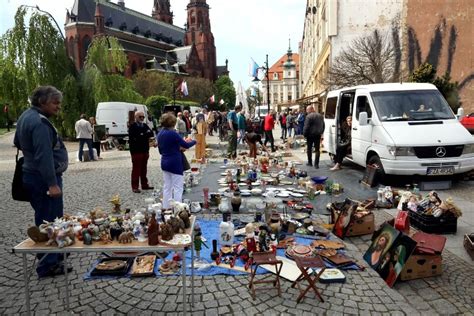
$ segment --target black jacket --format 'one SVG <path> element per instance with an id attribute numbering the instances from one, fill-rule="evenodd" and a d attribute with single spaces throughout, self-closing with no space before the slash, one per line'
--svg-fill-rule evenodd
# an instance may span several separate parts
<path id="1" fill-rule="evenodd" d="M 311 112 L 313 113 L 308 114 L 305 119 L 303 131 L 303 134 L 306 138 L 311 137 L 315 137 L 319 135 L 322 135 L 325 129 L 325 125 L 323 116 L 320 114 L 315 112 Z"/>
<path id="2" fill-rule="evenodd" d="M 129 145 L 131 153 L 149 153 L 149 139 L 154 136 L 152 131 L 147 124 L 141 124 L 141 126 L 135 121 L 129 128 Z"/>

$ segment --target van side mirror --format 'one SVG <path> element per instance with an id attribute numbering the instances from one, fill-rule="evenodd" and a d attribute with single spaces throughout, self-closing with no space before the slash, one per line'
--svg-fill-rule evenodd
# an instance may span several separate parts
<path id="1" fill-rule="evenodd" d="M 367 112 L 360 112 L 359 115 L 358 119 L 359 121 L 359 126 L 363 126 L 368 125 L 368 116 Z"/>
<path id="2" fill-rule="evenodd" d="M 457 116 L 458 120 L 461 120 L 464 116 L 464 109 L 461 107 L 459 107 L 457 111 Z"/>

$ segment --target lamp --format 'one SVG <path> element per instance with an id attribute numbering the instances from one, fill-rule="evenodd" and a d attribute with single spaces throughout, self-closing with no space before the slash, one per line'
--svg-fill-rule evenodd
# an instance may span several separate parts
<path id="1" fill-rule="evenodd" d="M 261 66 L 256 69 L 256 71 L 260 70 L 264 71 L 265 77 L 266 77 L 267 87 L 267 105 L 268 113 L 270 113 L 270 95 L 269 76 L 268 57 L 268 53 L 266 56 L 266 61 L 264 66 Z M 251 81 L 256 83 L 262 81 L 262 80 L 257 77 L 259 76 L 255 76 L 253 80 Z"/>

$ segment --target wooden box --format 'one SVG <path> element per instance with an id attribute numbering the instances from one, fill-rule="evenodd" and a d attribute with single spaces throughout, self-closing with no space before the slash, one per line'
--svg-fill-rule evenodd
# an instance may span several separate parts
<path id="1" fill-rule="evenodd" d="M 464 247 L 469 255 L 470 255 L 471 259 L 474 260 L 474 240 L 473 238 L 474 234 L 469 234 L 471 235 L 466 234 L 465 236 L 464 234 L 464 241 L 463 243 Z"/>
<path id="2" fill-rule="evenodd" d="M 353 223 L 351 223 L 347 230 L 346 235 L 347 236 L 349 237 L 354 236 L 358 236 L 370 234 L 374 233 L 375 227 L 374 215 L 375 214 L 371 213 L 359 219 L 355 219 Z"/>
<path id="3" fill-rule="evenodd" d="M 441 275 L 443 270 L 442 267 L 442 255 L 424 255 L 412 254 L 408 259 L 400 275 L 400 280 L 410 280 L 414 279 L 430 277 L 434 276 Z"/>

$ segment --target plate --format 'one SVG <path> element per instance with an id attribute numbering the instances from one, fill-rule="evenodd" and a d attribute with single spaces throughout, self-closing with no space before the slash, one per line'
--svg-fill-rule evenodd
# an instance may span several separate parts
<path id="1" fill-rule="evenodd" d="M 226 183 L 219 183 L 219 185 L 223 187 L 227 187 L 229 185 Z"/>
<path id="2" fill-rule="evenodd" d="M 262 194 L 262 190 L 260 189 L 252 189 L 251 192 L 251 194 L 257 196 Z"/>
<path id="3" fill-rule="evenodd" d="M 241 182 L 237 185 L 242 186 L 247 186 L 247 183 L 243 182 Z"/>
<path id="4" fill-rule="evenodd" d="M 278 192 L 280 193 L 276 194 L 276 196 L 281 198 L 285 198 L 289 197 L 289 194 L 284 192 Z"/>
<path id="5" fill-rule="evenodd" d="M 304 195 L 300 193 L 292 192 L 289 194 L 294 197 L 300 198 L 304 197 Z"/>
<path id="6" fill-rule="evenodd" d="M 293 213 L 292 218 L 297 220 L 301 220 L 305 219 L 309 217 L 309 214 L 307 213 L 299 212 L 294 214 Z"/>
<path id="7" fill-rule="evenodd" d="M 252 195 L 251 192 L 241 192 L 241 196 L 243 197 L 247 197 Z"/>
<path id="8" fill-rule="evenodd" d="M 228 191 L 228 188 L 219 188 L 218 191 L 219 193 L 223 193 Z"/>

